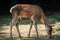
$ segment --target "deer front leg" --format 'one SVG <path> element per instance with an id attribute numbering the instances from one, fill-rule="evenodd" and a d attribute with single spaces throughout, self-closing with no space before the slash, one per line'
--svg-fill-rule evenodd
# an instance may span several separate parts
<path id="1" fill-rule="evenodd" d="M 30 29 L 29 30 L 28 37 L 30 37 L 30 33 L 32 28 L 33 22 L 34 21 L 30 21 Z"/>
<path id="2" fill-rule="evenodd" d="M 33 22 L 34 26 L 36 30 L 37 38 L 39 36 L 37 26 L 37 22 L 36 18 Z"/>
<path id="3" fill-rule="evenodd" d="M 10 23 L 10 36 L 12 39 L 12 27 L 16 24 L 16 20 L 14 18 Z"/>

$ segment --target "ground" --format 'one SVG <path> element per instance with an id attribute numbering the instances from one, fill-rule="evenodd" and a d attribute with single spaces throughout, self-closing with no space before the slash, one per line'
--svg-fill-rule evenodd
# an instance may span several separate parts
<path id="1" fill-rule="evenodd" d="M 0 39 L 7 38 L 11 37 L 10 36 L 10 26 L 6 26 L 5 23 L 3 27 L 2 25 L 0 28 Z M 21 36 L 25 38 L 26 36 L 26 39 L 29 31 L 29 24 L 27 25 L 19 25 L 19 28 Z M 60 22 L 56 23 L 55 24 L 53 27 L 53 33 L 52 33 L 54 37 L 53 38 L 55 38 L 59 36 L 60 38 L 60 30 L 59 32 L 60 28 Z M 38 24 L 38 30 L 39 36 L 46 37 L 47 35 L 46 29 L 44 25 L 42 24 Z M 32 27 L 30 38 L 31 36 L 33 40 L 33 37 L 36 37 L 36 32 L 34 26 L 33 25 L 33 29 Z M 13 26 L 13 39 L 15 37 L 19 37 L 15 26 Z M 56 36 L 54 36 L 54 35 L 55 35 Z"/>
<path id="2" fill-rule="evenodd" d="M 10 38 L 10 26 L 8 25 L 10 23 L 3 19 L 3 20 L 0 20 L 0 40 L 10 40 L 11 39 L 11 40 L 60 40 L 60 22 L 56 22 L 56 23 L 54 23 L 54 25 L 52 27 L 53 28 L 53 32 L 52 32 L 52 39 L 50 39 L 47 37 L 47 32 L 45 27 L 44 24 L 39 24 L 37 25 L 39 36 L 38 38 L 36 37 L 36 31 L 35 31 L 34 25 L 33 28 L 32 27 L 31 34 L 30 34 L 30 38 L 28 38 L 28 32 L 29 32 L 30 25 L 27 23 L 26 24 L 21 24 L 21 25 L 19 25 L 20 34 L 21 34 L 22 38 L 19 38 L 19 36 L 15 26 L 13 26 L 13 30 L 12 33 L 13 33 L 13 39 Z M 7 22 L 7 24 L 6 23 L 2 23 L 6 21 Z M 2 21 L 4 21 L 2 22 Z M 7 19 L 8 20 L 8 19 Z M 53 22 L 53 21 L 52 21 Z M 51 24 L 52 25 L 52 24 Z"/>

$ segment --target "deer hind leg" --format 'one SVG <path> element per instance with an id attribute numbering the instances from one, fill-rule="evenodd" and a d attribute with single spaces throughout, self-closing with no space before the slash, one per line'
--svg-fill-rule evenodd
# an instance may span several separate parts
<path id="1" fill-rule="evenodd" d="M 30 22 L 30 27 L 28 35 L 28 37 L 30 37 L 30 33 L 32 28 L 33 23 L 32 19 Z"/>
<path id="2" fill-rule="evenodd" d="M 13 19 L 11 23 L 10 24 L 10 37 L 12 37 L 12 28 L 16 23 L 16 19 Z"/>
<path id="3" fill-rule="evenodd" d="M 12 37 L 12 28 L 15 24 L 16 26 L 17 20 L 18 19 L 16 15 L 15 16 L 10 23 L 10 37 Z"/>
<path id="4" fill-rule="evenodd" d="M 19 18 L 15 19 L 11 22 L 10 29 L 10 37 L 12 37 L 12 29 L 13 25 L 16 25 L 17 31 L 19 35 L 20 38 L 21 36 L 19 32 L 19 28 L 18 30 L 19 20 L 17 19 Z"/>

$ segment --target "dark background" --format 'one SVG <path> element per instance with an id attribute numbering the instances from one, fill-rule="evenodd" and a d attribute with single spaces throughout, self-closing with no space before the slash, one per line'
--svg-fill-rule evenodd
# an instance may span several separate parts
<path id="1" fill-rule="evenodd" d="M 44 11 L 45 12 L 50 11 L 54 12 L 59 11 L 60 11 L 60 1 L 58 0 L 0 0 L 0 17 L 6 16 L 10 16 L 11 15 L 9 11 L 12 6 L 16 4 L 20 4 L 18 3 L 23 4 L 32 4 L 41 6 Z M 51 13 L 45 13 L 46 15 L 48 15 L 46 14 L 51 15 Z M 53 13 L 53 14 L 54 14 L 55 13 Z"/>

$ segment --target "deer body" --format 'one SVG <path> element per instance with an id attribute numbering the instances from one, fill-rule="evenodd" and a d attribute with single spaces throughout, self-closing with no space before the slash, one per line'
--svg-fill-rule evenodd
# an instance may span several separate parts
<path id="1" fill-rule="evenodd" d="M 37 21 L 36 23 L 37 19 L 40 19 L 43 24 L 45 24 L 46 28 L 47 28 L 48 32 L 51 31 L 52 28 L 50 26 L 44 13 L 41 7 L 35 5 L 25 4 L 18 4 L 14 5 L 10 10 L 11 15 L 12 13 L 12 19 L 13 17 L 11 24 L 10 22 L 11 29 L 10 30 L 12 31 L 12 26 L 15 25 L 16 25 L 16 28 L 17 26 L 19 21 L 23 19 L 30 19 L 30 24 L 31 22 L 29 32 L 28 36 L 30 36 L 30 32 L 33 24 L 34 24 L 37 34 L 38 37 L 37 23 Z M 51 32 L 47 34 L 49 34 L 49 37 L 51 37 Z M 19 30 L 17 31 L 19 32 Z M 12 32 L 10 33 L 12 34 Z M 17 29 L 18 29 L 19 28 L 17 28 Z M 19 34 L 19 35 L 20 35 L 21 34 Z"/>

